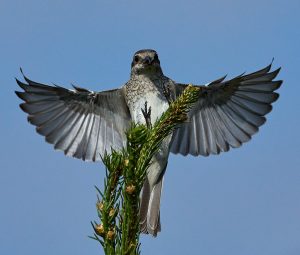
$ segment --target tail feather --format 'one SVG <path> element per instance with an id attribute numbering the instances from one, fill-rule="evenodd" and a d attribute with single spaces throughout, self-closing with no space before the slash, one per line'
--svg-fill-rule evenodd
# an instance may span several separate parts
<path id="1" fill-rule="evenodd" d="M 148 207 L 150 196 L 150 187 L 149 182 L 147 177 L 144 183 L 141 197 L 140 212 L 140 231 L 143 233 L 148 234 L 147 227 L 147 217 Z"/>
<path id="2" fill-rule="evenodd" d="M 148 206 L 147 219 L 147 231 L 154 236 L 157 236 L 157 233 L 160 232 L 161 228 L 160 219 L 160 201 L 163 183 L 163 178 L 161 178 L 158 183 L 154 186 L 151 192 L 150 198 Z"/>
<path id="3" fill-rule="evenodd" d="M 144 184 L 141 198 L 140 213 L 140 231 L 143 233 L 148 234 L 152 234 L 153 236 L 157 236 L 157 233 L 161 231 L 160 216 L 160 201 L 163 183 L 163 178 L 161 178 L 158 183 L 153 186 L 152 191 L 149 190 L 151 189 L 147 178 Z"/>
<path id="4" fill-rule="evenodd" d="M 167 165 L 167 157 L 162 149 L 160 155 L 159 153 L 153 157 L 152 165 L 148 169 L 146 179 L 143 188 L 141 197 L 140 212 L 140 229 L 141 233 L 150 234 L 157 237 L 157 233 L 161 231 L 160 214 L 160 202 L 163 183 L 163 178 Z"/>

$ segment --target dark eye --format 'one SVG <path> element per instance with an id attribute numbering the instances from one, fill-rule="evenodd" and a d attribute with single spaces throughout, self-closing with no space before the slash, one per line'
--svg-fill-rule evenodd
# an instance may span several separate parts
<path id="1" fill-rule="evenodd" d="M 156 53 L 154 56 L 154 60 L 157 61 L 158 59 L 158 55 Z"/>
<path id="2" fill-rule="evenodd" d="M 134 58 L 134 62 L 137 62 L 135 63 L 139 62 L 140 58 L 139 56 L 135 56 Z"/>

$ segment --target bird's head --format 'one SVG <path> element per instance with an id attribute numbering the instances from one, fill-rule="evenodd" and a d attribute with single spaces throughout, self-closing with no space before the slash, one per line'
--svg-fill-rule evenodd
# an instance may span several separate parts
<path id="1" fill-rule="evenodd" d="M 156 51 L 151 49 L 144 49 L 136 52 L 133 56 L 133 58 L 131 66 L 131 74 L 138 75 L 147 75 L 151 76 L 156 75 L 162 75 L 162 70 L 160 66 L 160 62 Z"/>

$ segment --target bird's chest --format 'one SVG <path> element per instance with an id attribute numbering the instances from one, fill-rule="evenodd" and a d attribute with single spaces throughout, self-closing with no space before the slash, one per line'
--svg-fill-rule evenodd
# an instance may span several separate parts
<path id="1" fill-rule="evenodd" d="M 146 123 L 144 116 L 141 109 L 145 109 L 145 104 L 147 101 L 147 108 L 151 107 L 151 122 L 152 124 L 168 109 L 169 105 L 167 100 L 163 92 L 163 84 L 158 81 L 156 83 L 148 81 L 139 81 L 133 86 L 128 87 L 127 92 L 130 96 L 131 95 L 128 101 L 128 104 L 132 119 L 134 122 L 144 124 Z"/>

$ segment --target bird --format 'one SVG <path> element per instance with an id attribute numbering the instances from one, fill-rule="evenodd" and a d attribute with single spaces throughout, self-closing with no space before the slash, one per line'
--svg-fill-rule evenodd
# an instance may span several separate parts
<path id="1" fill-rule="evenodd" d="M 33 81 L 26 77 L 21 69 L 24 81 L 16 80 L 22 91 L 16 91 L 16 95 L 25 102 L 19 104 L 23 111 L 28 114 L 28 121 L 36 127 L 36 131 L 43 136 L 48 143 L 53 144 L 55 149 L 62 150 L 67 155 L 87 161 L 99 161 L 105 151 L 120 150 L 126 145 L 126 131 L 133 122 L 147 125 L 144 110 L 146 103 L 151 110 L 150 121 L 152 125 L 168 108 L 171 102 L 177 98 L 189 84 L 176 82 L 164 75 L 157 52 L 152 49 L 142 49 L 133 54 L 130 77 L 128 81 L 119 88 L 100 92 L 96 92 L 73 85 L 72 90 L 56 85 L 47 85 Z M 203 85 L 193 85 L 199 88 L 198 99 L 188 114 L 188 121 L 182 124 L 168 137 L 162 143 L 158 152 L 154 155 L 148 170 L 141 194 L 140 213 L 140 232 L 156 236 L 161 231 L 160 216 L 160 205 L 162 186 L 170 152 L 176 154 L 198 156 L 206 156 L 228 151 L 232 148 L 239 147 L 253 136 L 266 121 L 265 115 L 272 110 L 272 103 L 278 99 L 279 94 L 275 92 L 282 84 L 283 80 L 274 80 L 280 71 L 280 67 L 271 72 L 272 63 L 262 69 L 248 74 L 244 73 L 226 81 L 226 76 Z"/>

